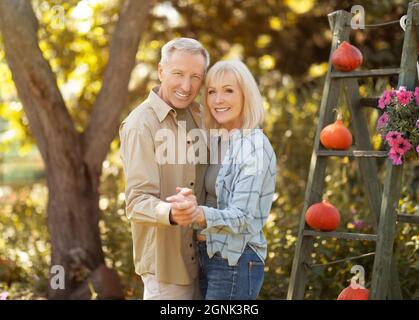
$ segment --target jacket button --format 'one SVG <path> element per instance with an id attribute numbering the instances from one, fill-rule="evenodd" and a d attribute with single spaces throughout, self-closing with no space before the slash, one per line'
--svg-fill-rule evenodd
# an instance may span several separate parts
<path id="1" fill-rule="evenodd" d="M 190 186 L 193 186 L 194 184 L 194 182 L 190 182 Z"/>

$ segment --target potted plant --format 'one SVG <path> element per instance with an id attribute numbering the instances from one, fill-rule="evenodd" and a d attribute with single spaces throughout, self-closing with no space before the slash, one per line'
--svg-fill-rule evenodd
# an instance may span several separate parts
<path id="1" fill-rule="evenodd" d="M 389 148 L 388 156 L 393 165 L 400 165 L 406 160 L 413 158 L 418 158 L 419 150 L 419 87 L 416 87 L 415 91 L 410 91 L 402 86 L 397 90 L 393 89 L 384 91 L 378 102 L 378 107 L 383 111 L 382 115 L 378 118 L 377 128 L 386 144 Z"/>

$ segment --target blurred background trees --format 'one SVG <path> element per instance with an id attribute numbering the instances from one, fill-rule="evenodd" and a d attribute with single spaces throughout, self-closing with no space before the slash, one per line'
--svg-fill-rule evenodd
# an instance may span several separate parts
<path id="1" fill-rule="evenodd" d="M 50 287 L 49 298 L 71 299 L 76 298 L 81 299 L 90 297 L 90 287 L 94 286 L 101 298 L 122 298 L 123 294 L 117 274 L 105 265 L 99 229 L 99 189 L 102 166 L 120 123 L 120 115 L 126 103 L 130 77 L 142 32 L 145 28 L 151 1 L 126 0 L 121 4 L 119 17 L 113 29 L 107 62 L 104 68 L 100 90 L 91 106 L 91 114 L 82 128 L 75 126 L 59 88 L 55 75 L 43 54 L 38 42 L 38 21 L 30 2 L 23 0 L 5 1 L 0 2 L 0 28 L 3 38 L 5 56 L 31 132 L 35 139 L 45 165 L 46 181 L 49 192 L 47 203 L 47 220 L 51 249 L 51 266 L 60 266 L 63 270 L 60 290 Z M 61 24 L 65 26 L 65 11 L 63 7 L 56 6 L 51 9 Z"/>
<path id="2" fill-rule="evenodd" d="M 209 50 L 212 62 L 226 58 L 240 58 L 247 64 L 255 76 L 265 99 L 266 119 L 264 129 L 273 143 L 278 159 L 277 189 L 271 215 L 266 230 L 269 245 L 265 280 L 260 299 L 285 299 L 301 211 L 325 73 L 330 50 L 331 33 L 326 14 L 340 9 L 349 10 L 355 4 L 364 6 L 367 24 L 396 20 L 406 13 L 408 1 L 383 0 L 379 1 L 257 0 L 180 0 L 175 1 L 154 1 L 147 17 L 147 26 L 142 33 L 128 87 L 127 102 L 120 119 L 125 117 L 158 81 L 156 69 L 160 56 L 160 48 L 166 41 L 179 36 L 193 37 L 201 41 Z M 48 192 L 44 167 L 6 61 L 3 42 L 0 37 L 0 291 L 7 291 L 17 298 L 45 297 L 48 286 L 51 241 L 46 222 Z M 109 48 L 123 2 L 119 0 L 47 0 L 31 0 L 32 6 L 39 23 L 37 34 L 43 57 L 48 60 L 76 130 L 80 133 L 87 127 L 98 94 L 103 85 L 105 67 L 109 59 Z M 133 271 L 131 234 L 124 210 L 124 179 L 118 151 L 119 141 L 115 135 L 102 168 L 98 200 L 100 210 L 99 229 L 106 266 L 119 272 L 126 298 L 141 297 L 141 281 Z M 345 158 L 331 160 L 326 181 L 325 195 L 342 213 L 341 229 L 372 232 L 368 218 L 369 212 L 354 160 Z M 351 41 L 364 53 L 364 69 L 399 66 L 403 37 L 399 23 L 382 27 L 351 31 Z M 419 299 L 419 239 L 417 225 L 399 224 L 396 242 L 402 291 L 405 299 Z M 362 264 L 366 270 L 366 284 L 369 285 L 373 256 L 361 260 L 317 267 L 310 277 L 306 294 L 308 299 L 335 299 L 351 278 L 350 269 L 353 264 Z M 347 242 L 335 240 L 320 240 L 315 243 L 314 261 L 318 264 L 373 251 L 373 243 Z M 406 166 L 400 210 L 407 213 L 418 213 L 418 163 L 411 163 Z M 361 96 L 378 96 L 386 87 L 397 84 L 394 78 L 361 81 Z M 369 119 L 374 147 L 381 148 L 380 140 L 374 130 L 377 115 L 375 111 L 363 111 Z M 386 173 L 380 169 L 381 179 Z"/>

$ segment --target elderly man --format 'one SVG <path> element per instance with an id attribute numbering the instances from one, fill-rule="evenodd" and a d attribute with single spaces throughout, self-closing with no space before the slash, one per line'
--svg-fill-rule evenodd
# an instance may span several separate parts
<path id="1" fill-rule="evenodd" d="M 186 38 L 177 38 L 162 46 L 161 60 L 158 66 L 158 75 L 161 82 L 160 86 L 152 89 L 147 99 L 132 111 L 120 126 L 121 154 L 126 181 L 126 211 L 131 224 L 133 243 L 135 271 L 141 276 L 144 284 L 144 299 L 193 299 L 199 297 L 198 282 L 198 267 L 196 254 L 193 242 L 193 232 L 189 225 L 195 222 L 197 216 L 172 207 L 165 199 L 181 190 L 175 188 L 181 186 L 193 189 L 199 204 L 203 202 L 203 183 L 206 167 L 205 163 L 197 164 L 185 156 L 189 148 L 194 148 L 195 144 L 189 133 L 192 129 L 202 128 L 202 107 L 194 101 L 200 90 L 209 62 L 208 51 L 197 40 Z"/>

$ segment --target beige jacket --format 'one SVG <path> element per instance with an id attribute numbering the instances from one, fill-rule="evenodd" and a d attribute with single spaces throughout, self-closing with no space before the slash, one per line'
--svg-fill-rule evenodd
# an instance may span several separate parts
<path id="1" fill-rule="evenodd" d="M 121 143 L 120 149 L 126 181 L 126 212 L 131 224 L 135 270 L 140 275 L 147 273 L 156 274 L 158 281 L 182 285 L 192 284 L 197 276 L 198 270 L 197 259 L 192 239 L 193 233 L 191 228 L 170 225 L 169 218 L 170 205 L 164 201 L 166 197 L 175 194 L 177 186 L 193 188 L 200 204 L 204 201 L 204 195 L 203 184 L 206 167 L 205 163 L 196 165 L 192 163 L 180 164 L 176 160 L 175 164 L 159 164 L 156 158 L 157 151 L 165 142 L 169 148 L 173 145 L 155 137 L 162 133 L 162 129 L 167 129 L 176 136 L 176 159 L 178 159 L 178 143 L 183 145 L 183 150 L 195 145 L 189 136 L 183 142 L 178 140 L 178 135 L 182 132 L 186 133 L 186 128 L 177 122 L 177 113 L 156 94 L 158 88 L 154 88 L 150 93 L 148 99 L 134 109 L 122 123 L 119 131 Z M 192 126 L 202 128 L 201 106 L 197 103 L 193 103 L 189 108 L 193 121 Z"/>

